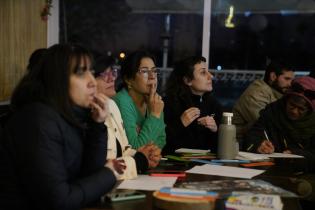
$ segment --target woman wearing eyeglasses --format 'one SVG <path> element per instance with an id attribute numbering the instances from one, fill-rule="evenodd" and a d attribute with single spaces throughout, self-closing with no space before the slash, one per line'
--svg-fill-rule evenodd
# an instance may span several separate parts
<path id="1" fill-rule="evenodd" d="M 294 80 L 291 87 L 284 96 L 284 97 L 268 105 L 265 109 L 260 112 L 260 117 L 248 132 L 246 135 L 244 149 L 248 151 L 260 153 L 271 153 L 275 152 L 290 153 L 304 156 L 306 160 L 305 170 L 310 171 L 315 171 L 315 89 L 315 79 L 305 75 Z"/>
<path id="2" fill-rule="evenodd" d="M 165 121 L 167 125 L 166 129 L 167 139 L 167 143 L 163 151 L 164 154 L 170 154 L 179 148 L 204 149 L 216 152 L 217 148 L 217 131 L 222 115 L 222 110 L 221 106 L 215 98 L 210 93 L 212 90 L 212 76 L 207 67 L 206 66 L 206 58 L 199 56 L 192 56 L 184 59 L 177 63 L 167 82 L 165 102 Z"/>
<path id="3" fill-rule="evenodd" d="M 110 98 L 107 99 L 109 114 L 105 121 L 105 124 L 107 128 L 108 139 L 107 144 L 107 159 L 114 159 L 118 158 L 123 159 L 126 165 L 126 169 L 119 179 L 131 179 L 137 177 L 137 173 L 141 173 L 146 171 L 149 167 L 151 168 L 156 167 L 159 162 L 160 158 L 160 149 L 156 145 L 152 144 L 146 144 L 137 150 L 133 149 L 129 143 L 125 130 L 123 121 L 119 109 L 116 104 L 111 98 L 116 95 L 115 86 L 115 82 L 117 78 L 118 74 L 118 69 L 115 65 L 115 61 L 113 57 L 105 56 L 107 57 L 102 57 L 96 60 L 95 73 L 96 80 L 97 84 L 97 88 L 98 92 L 103 94 Z"/>
<path id="4" fill-rule="evenodd" d="M 137 149 L 149 143 L 155 143 L 161 150 L 165 144 L 165 128 L 163 112 L 164 104 L 160 95 L 156 92 L 158 71 L 155 65 L 155 59 L 150 53 L 143 51 L 136 51 L 128 56 L 122 65 L 121 72 L 121 76 L 123 81 L 122 88 L 113 99 L 114 99 L 120 110 L 123 121 L 125 125 L 126 133 L 130 144 Z"/>

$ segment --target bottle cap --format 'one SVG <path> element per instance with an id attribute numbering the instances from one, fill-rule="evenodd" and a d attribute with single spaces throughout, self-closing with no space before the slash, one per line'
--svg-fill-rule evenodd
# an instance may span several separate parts
<path id="1" fill-rule="evenodd" d="M 226 117 L 233 117 L 233 113 L 227 112 L 223 112 L 223 116 Z"/>

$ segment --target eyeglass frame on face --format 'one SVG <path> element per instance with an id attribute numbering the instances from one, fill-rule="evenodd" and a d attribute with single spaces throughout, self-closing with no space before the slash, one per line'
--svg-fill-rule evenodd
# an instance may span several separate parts
<path id="1" fill-rule="evenodd" d="M 150 73 L 150 75 L 154 75 L 154 77 L 155 77 L 159 76 L 160 72 L 160 69 L 155 67 L 154 67 L 150 69 L 147 67 L 142 67 L 138 69 L 137 73 L 140 73 L 144 78 L 148 78 Z"/>
<path id="2" fill-rule="evenodd" d="M 109 68 L 111 69 L 108 71 L 106 70 L 99 74 L 100 76 L 104 78 L 107 77 L 111 76 L 117 78 L 119 69 L 117 66 L 110 66 Z"/>

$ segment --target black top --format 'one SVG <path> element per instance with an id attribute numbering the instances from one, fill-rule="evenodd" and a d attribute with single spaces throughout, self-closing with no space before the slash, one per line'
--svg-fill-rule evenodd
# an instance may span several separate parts
<path id="1" fill-rule="evenodd" d="M 116 178 L 110 169 L 104 167 L 107 143 L 107 130 L 103 123 L 96 123 L 90 119 L 84 110 L 80 109 L 76 109 L 76 113 L 81 122 L 84 127 L 75 126 L 69 123 L 56 112 L 48 106 L 40 103 L 34 103 L 25 106 L 15 113 L 8 122 L 4 130 L 3 136 L 1 139 L 0 150 L 0 209 L 56 209 L 60 210 L 69 209 L 79 209 L 94 201 L 98 201 L 101 196 L 112 189 L 116 181 Z"/>
<path id="2" fill-rule="evenodd" d="M 217 152 L 217 132 L 213 132 L 209 129 L 197 123 L 197 120 L 193 121 L 188 127 L 184 127 L 180 119 L 180 117 L 184 111 L 191 107 L 195 107 L 199 108 L 201 112 L 199 117 L 210 116 L 211 114 L 215 114 L 214 118 L 218 127 L 222 117 L 222 108 L 218 101 L 208 93 L 207 93 L 202 96 L 190 94 L 192 95 L 188 98 L 192 99 L 187 101 L 186 97 L 180 96 L 170 97 L 166 97 L 164 100 L 165 105 L 164 109 L 166 128 L 166 145 L 163 149 L 163 154 L 169 154 L 174 153 L 175 150 L 179 148 L 209 149 L 213 152 Z"/>

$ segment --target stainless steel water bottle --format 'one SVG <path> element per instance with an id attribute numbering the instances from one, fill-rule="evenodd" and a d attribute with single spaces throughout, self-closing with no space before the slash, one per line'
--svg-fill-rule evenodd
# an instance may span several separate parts
<path id="1" fill-rule="evenodd" d="M 238 150 L 236 140 L 236 129 L 235 125 L 232 124 L 232 121 L 233 113 L 224 112 L 223 115 L 221 124 L 219 125 L 218 134 L 218 152 L 217 154 L 218 158 L 223 159 L 233 159 L 237 156 Z"/>

